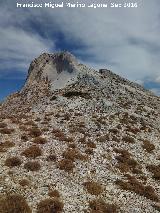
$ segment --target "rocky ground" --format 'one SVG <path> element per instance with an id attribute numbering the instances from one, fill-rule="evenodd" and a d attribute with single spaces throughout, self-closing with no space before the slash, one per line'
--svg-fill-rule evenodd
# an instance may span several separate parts
<path id="1" fill-rule="evenodd" d="M 118 76 L 108 70 L 96 71 L 78 63 L 70 53 L 60 53 L 56 54 L 43 54 L 32 62 L 25 85 L 21 91 L 10 96 L 1 104 L 0 113 L 0 213 L 22 212 L 54 213 L 58 212 L 73 213 L 148 213 L 158 213 L 160 209 L 160 147 L 159 143 L 160 139 L 160 99 L 140 86 Z"/>

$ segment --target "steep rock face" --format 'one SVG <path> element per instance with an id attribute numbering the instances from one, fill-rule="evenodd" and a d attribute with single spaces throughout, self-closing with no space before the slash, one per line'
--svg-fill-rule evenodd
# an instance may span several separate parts
<path id="1" fill-rule="evenodd" d="M 76 79 L 78 72 L 78 63 L 73 55 L 67 52 L 60 52 L 62 53 L 50 54 L 45 53 L 41 55 L 32 62 L 29 68 L 28 75 L 26 83 L 24 87 L 24 89 L 29 86 L 29 87 L 38 83 L 38 84 L 42 82 L 42 81 L 46 81 L 50 82 L 52 89 L 59 89 L 64 87 L 76 80 Z"/>

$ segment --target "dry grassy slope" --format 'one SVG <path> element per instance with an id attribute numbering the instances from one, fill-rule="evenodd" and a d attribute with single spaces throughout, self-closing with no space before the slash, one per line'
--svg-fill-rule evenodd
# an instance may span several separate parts
<path id="1" fill-rule="evenodd" d="M 72 67 L 76 69 L 76 80 L 58 89 L 53 89 L 53 80 L 47 79 L 42 75 L 45 70 L 46 54 L 37 59 L 38 66 L 43 67 L 37 80 L 37 64 L 35 77 L 33 68 L 29 70 L 29 77 L 32 71 L 32 81 L 28 78 L 23 90 L 11 96 L 2 104 L 0 122 L 0 212 L 49 212 L 69 212 L 112 213 L 116 212 L 127 213 L 158 213 L 160 209 L 159 199 L 160 195 L 160 129 L 159 125 L 160 99 L 139 86 L 124 79 L 108 71 L 104 73 L 99 73 L 83 65 L 78 64 L 72 56 L 65 53 L 60 60 L 56 54 L 50 61 L 59 69 L 63 68 L 63 60 Z"/>

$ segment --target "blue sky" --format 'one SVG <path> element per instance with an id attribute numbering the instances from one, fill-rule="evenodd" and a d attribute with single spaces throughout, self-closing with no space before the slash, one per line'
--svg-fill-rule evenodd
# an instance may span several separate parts
<path id="1" fill-rule="evenodd" d="M 37 2 L 50 2 L 46 0 L 35 0 L 31 1 L 25 0 L 1 0 L 0 5 L 0 95 L 0 101 L 9 94 L 21 88 L 25 80 L 30 62 L 44 52 L 52 52 L 64 50 L 68 50 L 77 56 L 80 61 L 96 69 L 103 68 L 107 68 L 118 74 L 130 80 L 135 81 L 154 91 L 158 95 L 160 95 L 160 35 L 160 7 L 159 0 L 137 0 L 138 4 L 138 8 L 131 9 L 121 8 L 106 8 L 102 9 L 77 8 L 73 9 L 69 8 L 54 9 L 44 8 L 33 8 L 29 9 L 25 8 L 16 8 L 16 2 L 22 3 Z M 110 0 L 97 0 L 96 2 L 105 2 L 110 3 Z M 125 0 L 116 0 L 113 2 L 128 2 Z M 59 0 L 51 2 L 63 2 Z M 82 0 L 78 2 L 86 2 Z M 73 0 L 69 2 L 75 2 Z"/>

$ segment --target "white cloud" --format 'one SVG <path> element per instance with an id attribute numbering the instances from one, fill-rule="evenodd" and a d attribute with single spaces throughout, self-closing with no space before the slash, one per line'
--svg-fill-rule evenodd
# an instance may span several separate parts
<path id="1" fill-rule="evenodd" d="M 25 67 L 32 59 L 43 51 L 50 51 L 55 49 L 54 45 L 51 41 L 59 39 L 54 35 L 58 32 L 62 33 L 66 42 L 73 47 L 76 44 L 82 44 L 83 48 L 77 49 L 73 49 L 73 52 L 79 56 L 81 60 L 95 68 L 107 67 L 117 73 L 132 80 L 138 79 L 142 81 L 147 76 L 156 76 L 159 74 L 160 60 L 159 62 L 160 54 L 160 24 L 159 20 L 160 14 L 159 0 L 149 1 L 151 0 L 137 0 L 139 7 L 134 9 L 108 9 L 44 9 L 18 10 L 13 7 L 15 1 L 13 0 L 12 3 L 8 0 L 4 5 L 12 7 L 12 11 L 6 7 L 5 8 L 7 12 L 2 12 L 0 18 L 0 33 L 2 37 L 2 41 L 0 47 L 0 57 L 3 61 L 3 68 L 11 65 L 6 59 L 17 61 L 18 67 Z M 46 39 L 42 38 L 33 28 L 30 23 L 30 19 L 38 25 L 42 29 Z M 3 28 L 7 25 L 11 25 L 15 27 Z M 113 2 L 118 2 L 121 0 L 116 0 Z M 13 66 L 16 66 L 16 62 Z"/>
<path id="2" fill-rule="evenodd" d="M 1 40 L 0 51 L 0 60 L 2 61 L 0 70 L 15 68 L 19 70 L 22 69 L 24 72 L 24 68 L 27 69 L 27 67 L 32 59 L 36 57 L 43 52 L 50 51 L 50 47 L 52 46 L 51 41 L 43 39 L 37 34 L 33 34 L 29 32 L 27 32 L 22 29 L 12 27 L 8 27 L 6 28 L 0 29 L 0 36 Z"/>

